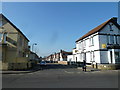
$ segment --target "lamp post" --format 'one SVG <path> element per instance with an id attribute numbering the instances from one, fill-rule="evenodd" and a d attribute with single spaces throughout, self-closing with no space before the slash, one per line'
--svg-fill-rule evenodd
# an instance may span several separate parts
<path id="1" fill-rule="evenodd" d="M 33 53 L 33 49 L 34 45 L 37 45 L 37 43 L 33 43 L 32 46 L 32 51 Z"/>

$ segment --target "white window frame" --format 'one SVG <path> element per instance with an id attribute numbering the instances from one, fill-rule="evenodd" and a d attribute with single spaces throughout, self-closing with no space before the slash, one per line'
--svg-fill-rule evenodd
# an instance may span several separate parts
<path id="1" fill-rule="evenodd" d="M 94 46 L 94 37 L 90 37 L 89 40 L 90 46 Z"/>
<path id="2" fill-rule="evenodd" d="M 114 36 L 112 35 L 108 35 L 108 40 L 109 38 L 108 42 L 109 40 L 109 44 L 114 44 L 115 43 Z"/>

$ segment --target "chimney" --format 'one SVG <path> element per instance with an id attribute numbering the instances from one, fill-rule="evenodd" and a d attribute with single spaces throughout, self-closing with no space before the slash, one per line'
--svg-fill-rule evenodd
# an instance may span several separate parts
<path id="1" fill-rule="evenodd" d="M 115 17 L 113 17 L 112 20 L 117 23 L 117 18 Z"/>

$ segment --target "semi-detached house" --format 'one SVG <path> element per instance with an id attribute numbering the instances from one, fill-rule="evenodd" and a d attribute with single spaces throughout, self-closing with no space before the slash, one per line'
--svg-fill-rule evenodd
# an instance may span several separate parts
<path id="1" fill-rule="evenodd" d="M 2 65 L 2 67 L 0 69 L 2 68 L 2 70 L 15 69 L 26 69 L 30 67 L 29 56 L 30 50 L 28 45 L 29 41 L 27 37 L 11 22 L 2 14 L 0 14 L 0 65 Z"/>
<path id="2" fill-rule="evenodd" d="M 120 26 L 117 22 L 117 18 L 112 18 L 108 20 L 95 28 L 80 38 L 76 41 L 76 48 L 73 49 L 73 55 L 68 55 L 68 62 L 73 62 L 80 63 L 84 61 L 82 60 L 87 60 L 85 61 L 89 64 L 110 64 L 108 65 L 113 64 L 120 64 Z"/>

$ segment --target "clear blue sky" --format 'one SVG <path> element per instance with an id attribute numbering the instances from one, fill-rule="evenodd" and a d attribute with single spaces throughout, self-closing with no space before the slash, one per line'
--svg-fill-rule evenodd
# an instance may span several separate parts
<path id="1" fill-rule="evenodd" d="M 102 3 L 89 2 L 85 3 L 81 2 L 77 3 L 69 2 L 65 3 L 65 2 L 52 3 L 54 2 L 47 3 L 39 2 L 33 3 L 33 2 L 19 3 L 21 2 L 15 3 L 11 2 L 13 3 L 3 3 L 2 6 L 2 13 L 11 21 L 27 36 L 30 41 L 30 45 L 34 44 L 32 43 L 37 43 L 38 45 L 34 47 L 34 51 L 35 51 L 41 56 L 46 56 L 52 53 L 57 52 L 61 49 L 68 51 L 72 51 L 72 50 L 75 46 L 75 41 L 81 37 L 83 35 L 95 27 L 112 17 L 117 17 L 118 15 L 118 3 L 113 2 L 111 3 L 106 2 Z"/>

